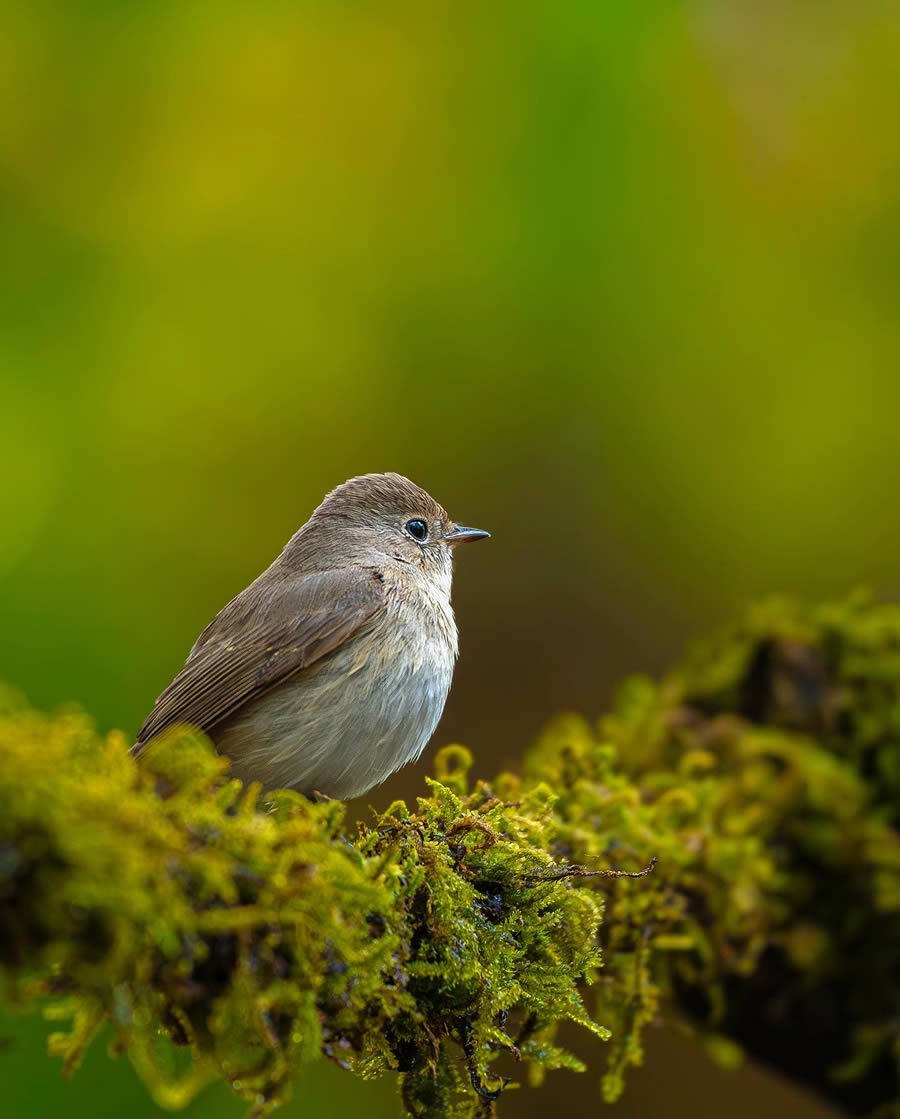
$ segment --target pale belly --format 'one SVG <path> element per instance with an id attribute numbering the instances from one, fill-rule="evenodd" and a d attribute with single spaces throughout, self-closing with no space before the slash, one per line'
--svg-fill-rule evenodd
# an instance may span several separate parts
<path id="1" fill-rule="evenodd" d="M 402 626 L 393 628 L 394 640 L 387 642 L 378 631 L 360 635 L 326 659 L 251 703 L 211 734 L 220 752 L 230 757 L 234 774 L 246 781 L 261 781 L 266 788 L 290 787 L 306 793 L 318 792 L 341 800 L 360 795 L 420 755 L 439 721 L 451 683 L 455 652 L 444 641 L 426 640 Z"/>

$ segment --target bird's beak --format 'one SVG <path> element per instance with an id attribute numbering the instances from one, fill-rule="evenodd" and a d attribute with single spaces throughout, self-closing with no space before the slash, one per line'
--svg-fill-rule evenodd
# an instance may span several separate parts
<path id="1" fill-rule="evenodd" d="M 487 538 L 491 535 L 489 532 L 475 528 L 458 525 L 455 525 L 443 538 L 445 542 L 451 545 Z"/>

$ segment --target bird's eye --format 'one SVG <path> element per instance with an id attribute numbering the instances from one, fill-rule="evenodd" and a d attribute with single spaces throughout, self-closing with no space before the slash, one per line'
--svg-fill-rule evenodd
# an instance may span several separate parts
<path id="1" fill-rule="evenodd" d="M 428 535 L 428 529 L 426 523 L 420 519 L 412 519 L 406 523 L 405 527 L 408 533 L 417 541 L 422 542 L 426 540 Z"/>

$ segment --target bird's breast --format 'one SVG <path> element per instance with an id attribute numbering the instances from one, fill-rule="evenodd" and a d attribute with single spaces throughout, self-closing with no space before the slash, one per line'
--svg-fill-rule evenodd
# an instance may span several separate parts
<path id="1" fill-rule="evenodd" d="M 450 602 L 428 594 L 401 594 L 388 584 L 385 611 L 327 658 L 253 702 L 216 736 L 220 750 L 232 757 L 235 773 L 274 785 L 286 785 L 343 799 L 363 793 L 418 756 L 435 730 L 449 692 L 457 650 L 457 632 Z"/>

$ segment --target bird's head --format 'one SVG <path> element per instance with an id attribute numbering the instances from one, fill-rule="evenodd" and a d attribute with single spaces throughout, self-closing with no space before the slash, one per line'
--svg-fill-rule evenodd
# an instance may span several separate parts
<path id="1" fill-rule="evenodd" d="M 329 493 L 310 519 L 310 526 L 314 525 L 328 537 L 331 546 L 340 541 L 346 562 L 368 562 L 373 556 L 389 562 L 410 565 L 436 580 L 449 593 L 453 551 L 457 545 L 489 537 L 489 532 L 458 524 L 426 491 L 403 476 L 395 473 L 375 473 L 352 478 Z"/>

